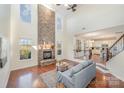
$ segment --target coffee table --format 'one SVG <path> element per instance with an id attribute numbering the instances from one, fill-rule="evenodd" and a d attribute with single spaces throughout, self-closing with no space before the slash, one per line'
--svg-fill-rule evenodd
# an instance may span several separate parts
<path id="1" fill-rule="evenodd" d="M 63 72 L 67 70 L 68 70 L 68 68 L 69 64 L 67 62 L 63 62 L 61 63 L 57 63 L 56 65 L 57 71 L 59 71 Z"/>

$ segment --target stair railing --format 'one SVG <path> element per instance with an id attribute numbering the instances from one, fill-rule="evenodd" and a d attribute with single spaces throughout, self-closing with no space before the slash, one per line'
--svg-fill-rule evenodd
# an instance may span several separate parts
<path id="1" fill-rule="evenodd" d="M 109 59 L 110 59 L 115 56 L 117 55 L 124 50 L 124 34 L 109 48 L 109 53 L 110 51 L 109 55 Z"/>

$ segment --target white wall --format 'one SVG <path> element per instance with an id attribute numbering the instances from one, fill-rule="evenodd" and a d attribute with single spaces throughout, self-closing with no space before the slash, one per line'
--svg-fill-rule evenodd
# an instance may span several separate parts
<path id="1" fill-rule="evenodd" d="M 74 40 L 74 35 L 77 34 L 84 32 L 89 32 L 103 29 L 111 27 L 120 25 L 124 24 L 124 5 L 83 5 L 78 9 L 77 10 L 77 11 L 67 17 L 67 20 L 65 22 L 67 26 L 66 27 L 67 29 L 66 30 L 68 34 L 67 35 L 68 39 L 66 40 L 68 41 L 67 44 L 67 52 L 66 52 L 68 60 L 69 59 L 73 59 Z M 84 30 L 82 30 L 83 27 L 87 28 Z"/>
<path id="2" fill-rule="evenodd" d="M 37 36 L 37 5 L 31 5 L 31 23 L 26 23 L 21 20 L 20 15 L 20 9 L 19 5 L 11 5 L 11 43 L 12 41 L 11 48 L 11 58 L 12 64 L 11 68 L 12 70 L 28 67 L 33 66 L 38 64 L 37 57 L 37 49 L 34 49 L 36 48 L 32 47 L 31 51 L 32 53 L 32 59 L 30 60 L 26 60 L 20 61 L 19 58 L 19 40 L 22 38 L 27 38 L 32 40 L 32 46 L 34 46 L 37 47 L 37 39 L 38 41 Z"/>
<path id="3" fill-rule="evenodd" d="M 74 54 L 75 44 L 74 46 L 75 42 L 75 39 L 73 34 L 71 33 L 67 33 L 67 42 L 66 46 L 67 50 L 66 52 L 67 56 L 66 59 L 71 60 L 75 59 L 74 58 Z"/>
<path id="4" fill-rule="evenodd" d="M 93 43 L 93 47 L 101 47 L 103 43 L 104 44 L 108 44 L 108 47 L 111 47 L 112 45 L 112 43 L 113 45 L 116 40 L 98 40 Z"/>
<path id="5" fill-rule="evenodd" d="M 8 54 L 7 52 L 8 56 L 8 61 L 4 67 L 4 68 L 1 69 L 0 67 L 0 89 L 2 87 L 6 87 L 9 77 L 10 71 L 10 5 L 0 5 L 0 37 L 2 37 L 6 39 L 8 43 Z"/>
<path id="6" fill-rule="evenodd" d="M 124 9 L 124 5 L 118 5 L 120 4 L 112 5 L 107 4 L 109 5 L 101 5 L 103 4 L 97 5 L 98 4 L 94 5 L 94 4 L 92 5 L 88 4 L 90 5 L 84 4 L 86 5 L 81 5 L 79 9 L 78 8 L 76 12 L 75 12 L 69 16 L 68 17 L 67 23 L 71 25 L 68 27 L 72 27 L 70 28 L 70 32 L 81 33 L 79 32 L 88 31 L 94 31 L 102 29 L 111 27 L 115 26 L 122 25 L 124 24 L 124 12 L 123 14 Z M 82 30 L 83 27 L 87 28 L 84 30 Z"/>
<path id="7" fill-rule="evenodd" d="M 124 51 L 122 52 L 116 56 L 112 58 L 108 63 L 107 61 L 107 66 L 110 70 L 110 72 L 118 78 L 124 81 Z"/>

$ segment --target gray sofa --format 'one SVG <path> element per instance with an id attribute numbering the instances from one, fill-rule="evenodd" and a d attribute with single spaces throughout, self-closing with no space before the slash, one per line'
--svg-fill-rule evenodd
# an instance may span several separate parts
<path id="1" fill-rule="evenodd" d="M 87 87 L 87 86 L 91 81 L 91 80 L 95 78 L 96 74 L 96 64 L 93 62 L 89 61 L 85 61 L 85 62 L 80 63 L 77 65 L 64 72 L 62 72 L 58 71 L 57 74 L 57 82 L 61 83 L 60 82 L 64 84 L 66 86 L 64 87 L 71 88 L 83 88 Z"/>

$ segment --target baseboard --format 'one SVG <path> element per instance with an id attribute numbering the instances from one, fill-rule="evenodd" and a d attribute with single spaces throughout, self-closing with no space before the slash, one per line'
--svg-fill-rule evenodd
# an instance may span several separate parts
<path id="1" fill-rule="evenodd" d="M 114 73 L 113 74 L 110 70 L 110 74 L 111 74 L 117 78 L 124 82 L 124 79 L 123 79 Z"/>
<path id="2" fill-rule="evenodd" d="M 12 71 L 9 71 L 7 78 L 5 82 L 4 88 L 8 87 L 7 86 L 10 75 L 10 72 Z"/>
<path id="3" fill-rule="evenodd" d="M 16 68 L 10 70 L 12 71 L 19 70 L 28 68 L 36 66 L 38 66 L 38 64 L 33 65 L 27 66 Z"/>

